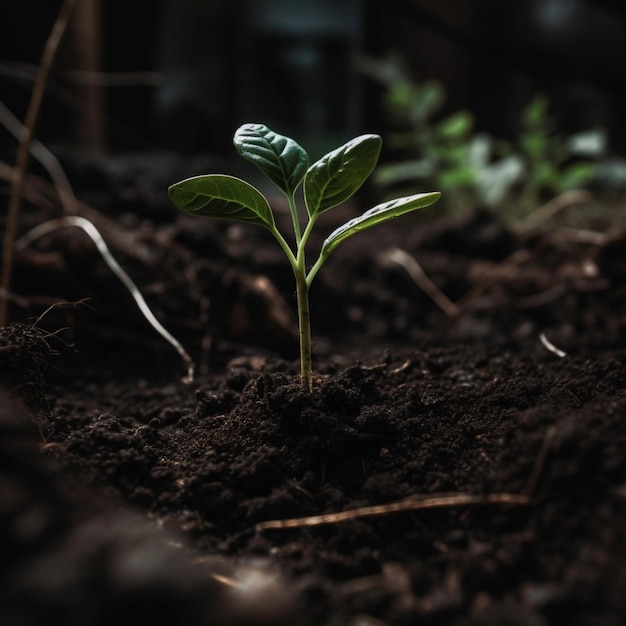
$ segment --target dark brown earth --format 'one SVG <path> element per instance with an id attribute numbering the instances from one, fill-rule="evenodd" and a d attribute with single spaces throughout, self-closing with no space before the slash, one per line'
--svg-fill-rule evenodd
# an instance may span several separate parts
<path id="1" fill-rule="evenodd" d="M 0 333 L 0 374 L 5 391 L 0 410 L 1 623 L 5 626 L 131 624 L 398 626 L 413 624 L 457 626 L 622 626 L 626 621 L 626 239 L 618 229 L 573 212 L 524 234 L 491 214 L 472 210 L 458 217 L 442 217 L 434 208 L 363 233 L 343 245 L 320 272 L 311 293 L 316 379 L 312 395 L 299 386 L 292 276 L 275 243 L 258 227 L 184 218 L 169 203 L 165 187 L 178 179 L 217 167 L 210 160 L 178 161 L 155 155 L 103 162 L 83 158 L 64 163 L 82 204 L 74 208 L 94 222 L 164 325 L 192 355 L 199 368 L 193 384 L 180 382 L 186 368 L 174 349 L 152 330 L 82 231 L 65 228 L 39 239 L 16 257 L 14 324 Z M 21 231 L 61 213 L 53 188 L 31 177 Z M 419 267 L 449 299 L 446 313 L 411 277 Z M 336 210 L 336 223 L 368 206 L 365 193 L 349 207 Z M 319 238 L 335 225 L 331 211 Z"/>

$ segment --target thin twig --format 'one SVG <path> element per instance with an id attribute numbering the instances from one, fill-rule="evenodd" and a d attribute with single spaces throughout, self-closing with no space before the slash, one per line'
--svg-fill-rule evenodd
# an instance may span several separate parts
<path id="1" fill-rule="evenodd" d="M 47 41 L 42 55 L 41 62 L 26 115 L 25 124 L 26 131 L 21 138 L 18 148 L 16 163 L 16 171 L 12 184 L 4 240 L 2 267 L 2 271 L 0 275 L 0 289 L 9 292 L 12 274 L 14 244 L 17 234 L 24 178 L 28 163 L 30 145 L 41 108 L 51 68 L 55 59 L 60 44 L 76 4 L 77 0 L 64 0 L 57 18 Z M 0 327 L 5 326 L 8 320 L 8 301 L 0 298 Z"/>
<path id="2" fill-rule="evenodd" d="M 557 234 L 561 236 L 567 241 L 592 245 L 601 247 L 606 245 L 611 239 L 611 234 L 606 232 L 599 232 L 581 228 L 559 227 L 556 231 Z"/>
<path id="3" fill-rule="evenodd" d="M 62 187 L 57 186 L 57 181 L 50 182 L 32 173 L 27 173 L 26 182 L 23 193 L 23 198 L 28 198 L 31 203 L 52 213 L 56 211 L 60 200 L 65 214 L 78 214 L 87 219 L 97 227 L 100 232 L 108 235 L 110 240 L 115 239 L 116 246 L 123 250 L 130 257 L 140 261 L 146 257 L 147 249 L 143 241 L 122 229 L 117 222 L 105 216 L 93 207 L 76 198 L 66 178 L 66 184 Z M 0 162 L 0 179 L 11 180 L 13 168 L 4 163 Z M 47 168 L 52 164 L 42 160 L 42 165 Z M 56 159 L 53 154 L 49 153 L 50 159 Z M 49 170 L 50 177 L 53 178 L 53 173 Z M 183 249 L 177 248 L 181 254 Z M 190 271 L 187 266 L 186 271 Z"/>
<path id="4" fill-rule="evenodd" d="M 459 313 L 459 307 L 446 296 L 428 277 L 416 259 L 400 248 L 391 248 L 384 253 L 384 258 L 403 267 L 409 275 L 423 292 L 427 294 L 439 307 L 445 314 L 451 317 L 456 317 Z"/>
<path id="5" fill-rule="evenodd" d="M 256 525 L 257 531 L 299 528 L 341 523 L 358 519 L 387 515 L 391 513 L 472 505 L 507 504 L 505 505 L 525 506 L 529 505 L 529 497 L 525 495 L 504 493 L 482 495 L 461 493 L 444 493 L 431 495 L 414 495 L 398 501 L 380 505 L 367 506 L 340 512 L 306 517 L 265 521 Z"/>
<path id="6" fill-rule="evenodd" d="M 530 309 L 544 306 L 562 297 L 570 291 L 570 287 L 567 282 L 563 281 L 564 282 L 559 282 L 540 292 L 524 297 L 519 298 L 517 301 L 517 307 L 521 309 Z"/>
<path id="7" fill-rule="evenodd" d="M 79 305 L 84 305 L 89 300 L 86 298 L 84 298 L 74 302 L 55 302 L 51 304 L 32 322 L 31 327 L 32 328 L 36 327 L 43 319 L 49 312 L 55 309 L 65 307 L 75 307 Z M 61 330 L 57 330 L 50 334 L 57 334 Z"/>
<path id="8" fill-rule="evenodd" d="M 561 350 L 555 346 L 551 343 L 543 332 L 539 334 L 539 338 L 543 346 L 549 351 L 557 356 L 561 358 L 567 356 L 567 353 Z"/>
<path id="9" fill-rule="evenodd" d="M 461 309 L 466 308 L 469 303 L 483 295 L 488 289 L 514 270 L 514 269 L 530 260 L 535 255 L 531 250 L 522 249 L 514 252 L 502 261 L 490 269 L 482 279 L 466 294 L 457 302 L 457 306 Z"/>
<path id="10" fill-rule="evenodd" d="M 36 139 L 32 138 L 30 144 L 29 149 L 32 156 L 43 165 L 50 176 L 66 213 L 73 213 L 78 201 L 75 195 L 67 177 L 57 157 L 40 142 Z M 1 101 L 0 104 L 0 123 L 18 140 L 23 136 L 26 131 L 25 127 Z"/>
<path id="11" fill-rule="evenodd" d="M 536 228 L 562 210 L 570 206 L 581 204 L 590 204 L 595 200 L 594 195 L 590 192 L 583 190 L 572 190 L 563 192 L 555 197 L 520 221 L 513 225 L 514 230 L 519 234 L 526 233 Z"/>

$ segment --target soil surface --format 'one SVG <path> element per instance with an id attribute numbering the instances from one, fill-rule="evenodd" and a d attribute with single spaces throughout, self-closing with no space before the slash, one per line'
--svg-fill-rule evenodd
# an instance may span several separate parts
<path id="1" fill-rule="evenodd" d="M 175 349 L 151 327 L 83 231 L 73 227 L 53 230 L 18 252 L 13 283 L 12 324 L 0 331 L 0 425 L 1 621 L 3 626 L 136 624 L 387 626 L 418 624 L 457 626 L 622 626 L 626 621 L 626 245 L 624 233 L 569 212 L 557 227 L 546 222 L 525 232 L 489 213 L 471 210 L 460 216 L 439 216 L 436 206 L 357 235 L 332 255 L 311 288 L 315 383 L 312 394 L 299 385 L 293 277 L 270 233 L 250 225 L 189 219 L 171 206 L 165 188 L 182 177 L 225 169 L 212 158 L 182 160 L 159 154 L 102 160 L 67 156 L 63 162 L 78 199 L 70 210 L 91 220 L 140 290 L 157 318 L 191 355 L 198 368 L 192 384 L 181 381 L 187 368 Z M 36 173 L 28 179 L 21 231 L 63 214 L 56 190 Z M 370 190 L 321 221 L 313 250 L 330 230 L 378 200 Z M 279 222 L 289 227 L 289 215 L 278 198 Z"/>

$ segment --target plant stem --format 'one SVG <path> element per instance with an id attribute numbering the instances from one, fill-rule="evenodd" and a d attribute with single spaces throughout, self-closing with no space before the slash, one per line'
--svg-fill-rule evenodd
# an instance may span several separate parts
<path id="1" fill-rule="evenodd" d="M 295 277 L 296 283 L 300 351 L 301 375 L 302 385 L 312 393 L 312 358 L 309 301 L 309 282 L 307 281 L 305 261 L 304 246 L 306 239 L 301 239 L 296 258 L 286 241 L 277 229 L 273 227 L 272 232 L 281 247 L 287 255 Z"/>
<path id="2" fill-rule="evenodd" d="M 306 279 L 306 274 L 304 266 L 304 255 L 300 254 L 298 266 L 295 272 L 297 287 L 297 297 L 300 349 L 301 379 L 303 387 L 312 393 L 312 354 L 309 301 L 309 286 Z"/>
<path id="3" fill-rule="evenodd" d="M 284 238 L 280 232 L 276 227 L 270 228 L 270 229 L 274 237 L 278 243 L 285 253 L 295 274 L 297 272 L 297 268 L 298 262 L 294 254 L 289 245 Z"/>
<path id="4" fill-rule="evenodd" d="M 292 218 L 295 237 L 295 241 L 296 247 L 300 247 L 301 237 L 301 232 L 298 213 L 297 206 L 295 199 L 295 195 L 291 193 L 287 195 L 290 210 Z"/>
<path id="5" fill-rule="evenodd" d="M 287 256 L 295 277 L 296 283 L 298 318 L 300 351 L 301 375 L 302 384 L 308 391 L 312 393 L 312 358 L 309 301 L 309 284 L 307 280 L 305 254 L 304 248 L 310 232 L 310 228 L 306 229 L 303 238 L 300 234 L 300 230 L 296 230 L 296 238 L 298 242 L 296 257 L 278 229 L 274 227 L 270 229 L 275 238 Z M 295 221 L 296 214 L 292 213 Z"/>
<path id="6" fill-rule="evenodd" d="M 327 257 L 322 257 L 321 255 L 310 270 L 307 276 L 307 283 L 309 288 L 315 276 L 323 264 Z"/>

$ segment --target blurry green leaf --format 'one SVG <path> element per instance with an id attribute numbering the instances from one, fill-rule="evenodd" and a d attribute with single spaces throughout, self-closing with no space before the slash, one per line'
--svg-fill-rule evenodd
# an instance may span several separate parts
<path id="1" fill-rule="evenodd" d="M 441 136 L 446 139 L 460 141 L 467 140 L 473 128 L 474 122 L 473 117 L 470 112 L 464 110 L 456 112 L 439 123 L 438 130 Z"/>
<path id="2" fill-rule="evenodd" d="M 460 187 L 471 185 L 474 181 L 475 177 L 474 171 L 468 167 L 459 167 L 454 169 L 442 170 L 437 177 L 437 184 L 450 189 L 456 189 Z"/>
<path id="3" fill-rule="evenodd" d="M 418 85 L 414 85 L 414 96 L 411 105 L 410 115 L 412 119 L 416 122 L 424 123 L 434 116 L 444 104 L 445 100 L 445 94 L 443 86 L 437 81 L 425 81 Z"/>
<path id="4" fill-rule="evenodd" d="M 540 186 L 540 187 L 548 189 L 552 191 L 558 191 L 559 187 L 559 173 L 555 166 L 549 162 L 546 161 L 537 163 L 531 173 L 534 183 Z"/>
<path id="5" fill-rule="evenodd" d="M 549 106 L 549 102 L 546 96 L 539 94 L 534 97 L 524 109 L 522 113 L 522 123 L 532 127 L 540 124 L 544 124 L 547 122 L 547 118 Z"/>
<path id="6" fill-rule="evenodd" d="M 574 163 L 563 170 L 560 175 L 560 190 L 562 191 L 579 188 L 583 188 L 589 184 L 594 177 L 597 169 L 596 164 L 588 162 L 580 162 L 578 163 Z"/>
<path id="7" fill-rule="evenodd" d="M 418 160 L 405 161 L 391 164 L 381 165 L 377 168 L 373 176 L 374 183 L 383 185 L 389 185 L 401 182 L 407 182 L 425 178 L 433 175 L 435 171 L 433 160 L 424 159 Z"/>
<path id="8" fill-rule="evenodd" d="M 543 157 L 547 153 L 548 141 L 547 137 L 542 131 L 529 131 L 522 134 L 519 141 L 521 150 L 532 160 L 537 160 Z"/>
<path id="9" fill-rule="evenodd" d="M 408 82 L 403 80 L 393 84 L 389 88 L 386 96 L 387 104 L 391 107 L 396 109 L 405 110 L 408 108 L 411 102 L 412 90 L 411 86 Z"/>

